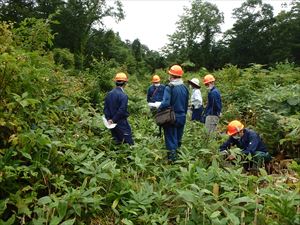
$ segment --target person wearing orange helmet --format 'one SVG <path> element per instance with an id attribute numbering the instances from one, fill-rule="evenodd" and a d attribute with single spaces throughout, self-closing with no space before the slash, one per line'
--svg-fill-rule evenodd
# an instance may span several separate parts
<path id="1" fill-rule="evenodd" d="M 174 124 L 170 124 L 163 127 L 164 131 L 165 140 L 165 144 L 168 151 L 168 160 L 172 162 L 176 160 L 177 149 L 181 146 L 181 142 L 186 121 L 186 116 L 188 108 L 189 93 L 188 89 L 184 84 L 182 79 L 183 73 L 182 68 L 178 65 L 173 65 L 168 71 L 170 83 L 166 86 L 162 102 L 158 109 L 158 111 L 165 109 L 169 107 L 173 108 L 175 114 L 176 120 Z"/>
<path id="2" fill-rule="evenodd" d="M 153 84 L 148 88 L 147 95 L 147 101 L 148 103 L 161 102 L 163 98 L 164 88 L 165 90 L 165 85 L 161 84 L 160 83 L 161 80 L 159 76 L 158 75 L 154 75 L 152 78 L 151 83 Z"/>
<path id="3" fill-rule="evenodd" d="M 128 78 L 126 74 L 122 72 L 116 74 L 114 79 L 116 87 L 109 92 L 105 98 L 104 107 L 104 113 L 105 117 L 108 122 L 108 124 L 112 124 L 116 123 L 117 125 L 111 131 L 112 136 L 116 144 L 128 143 L 133 146 L 134 142 L 132 138 L 132 133 L 130 125 L 127 120 L 129 114 L 127 110 L 128 104 L 128 96 L 125 94 L 124 89 L 128 81 Z"/>
<path id="4" fill-rule="evenodd" d="M 251 155 L 255 164 L 256 167 L 261 167 L 263 163 L 267 163 L 271 161 L 271 157 L 267 150 L 265 145 L 260 137 L 255 131 L 245 128 L 241 122 L 237 120 L 233 120 L 228 124 L 227 129 L 227 134 L 229 135 L 229 139 L 220 146 L 220 152 L 225 155 L 230 155 L 226 158 L 229 160 L 234 160 L 235 158 L 233 155 L 229 154 L 227 150 L 229 150 L 231 146 L 236 146 L 242 150 L 245 155 Z M 249 170 L 249 162 L 243 166 L 247 170 Z"/>
<path id="5" fill-rule="evenodd" d="M 158 105 L 154 106 L 151 106 L 150 109 L 152 113 L 153 116 L 155 116 L 157 112 L 157 109 L 160 102 L 162 102 L 165 87 L 166 86 L 160 83 L 161 80 L 159 76 L 157 75 L 153 75 L 152 78 L 151 83 L 153 84 L 148 88 L 147 95 L 147 102 L 150 103 L 158 103 Z M 162 131 L 162 129 L 160 125 L 159 127 L 159 131 L 158 135 L 160 138 Z"/>
<path id="6" fill-rule="evenodd" d="M 207 105 L 204 112 L 205 122 L 205 126 L 207 129 L 209 133 L 213 132 L 216 130 L 220 115 L 221 115 L 222 106 L 221 95 L 219 91 L 215 86 L 215 79 L 213 75 L 209 74 L 204 77 L 204 78 L 203 82 L 208 89 L 209 89 L 208 96 Z"/>

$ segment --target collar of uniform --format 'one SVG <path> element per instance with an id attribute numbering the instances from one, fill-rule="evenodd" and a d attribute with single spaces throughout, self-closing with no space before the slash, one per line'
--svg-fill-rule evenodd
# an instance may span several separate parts
<path id="1" fill-rule="evenodd" d="M 175 79 L 170 82 L 170 84 L 176 86 L 184 84 L 183 83 L 183 81 L 180 77 L 179 79 Z"/>
<path id="2" fill-rule="evenodd" d="M 124 92 L 124 91 L 123 87 L 119 87 L 119 85 L 117 88 L 121 89 L 122 92 Z"/>

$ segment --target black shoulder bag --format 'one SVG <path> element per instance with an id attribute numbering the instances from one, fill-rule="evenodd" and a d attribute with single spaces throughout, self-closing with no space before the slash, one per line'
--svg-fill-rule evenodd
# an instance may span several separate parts
<path id="1" fill-rule="evenodd" d="M 176 119 L 175 113 L 172 107 L 169 107 L 161 111 L 157 112 L 157 114 L 155 116 L 156 124 L 159 126 L 165 126 L 170 125 L 175 123 Z M 173 86 L 169 86 L 171 87 L 170 90 L 171 95 L 170 104 L 172 101 L 172 96 Z"/>

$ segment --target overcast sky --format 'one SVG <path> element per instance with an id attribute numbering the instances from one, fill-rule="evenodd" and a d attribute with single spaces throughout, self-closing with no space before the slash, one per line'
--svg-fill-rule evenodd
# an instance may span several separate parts
<path id="1" fill-rule="evenodd" d="M 117 31 L 123 41 L 128 40 L 132 41 L 137 38 L 139 39 L 141 43 L 147 45 L 150 49 L 159 51 L 168 41 L 167 35 L 175 32 L 176 27 L 175 23 L 179 20 L 179 16 L 183 14 L 183 10 L 184 6 L 190 7 L 191 1 L 188 0 L 121 0 L 125 14 L 125 19 L 117 24 L 110 18 L 103 20 L 107 28 L 112 28 L 116 33 Z M 221 27 L 223 32 L 232 27 L 234 20 L 231 16 L 233 9 L 241 6 L 244 1 L 242 0 L 209 0 L 209 2 L 216 4 L 220 11 L 224 12 L 224 23 Z M 266 0 L 262 2 L 271 4 L 274 8 L 274 13 L 277 14 L 282 8 L 281 4 L 286 3 L 288 4 L 292 1 L 286 0 Z"/>

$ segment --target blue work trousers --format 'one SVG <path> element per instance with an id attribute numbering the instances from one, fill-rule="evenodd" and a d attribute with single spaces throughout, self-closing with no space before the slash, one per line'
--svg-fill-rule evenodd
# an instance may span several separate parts
<path id="1" fill-rule="evenodd" d="M 113 137 L 114 141 L 115 139 L 116 144 L 128 143 L 129 145 L 133 145 L 134 143 L 133 139 L 132 138 L 132 133 L 131 128 L 127 120 L 128 119 L 126 119 L 118 122 L 116 127 L 112 129 L 111 128 L 111 133 Z"/>
<path id="2" fill-rule="evenodd" d="M 201 107 L 197 109 L 193 108 L 192 111 L 192 116 L 191 120 L 201 121 L 203 109 L 203 106 L 201 106 Z"/>
<path id="3" fill-rule="evenodd" d="M 185 124 L 186 120 L 186 116 L 177 117 L 176 115 L 176 120 L 175 124 L 169 125 L 164 127 L 165 144 L 167 149 L 168 151 L 169 149 L 168 155 L 168 159 L 172 161 L 175 161 L 176 159 L 176 153 L 177 149 L 181 146 L 181 142 L 183 134 Z"/>

